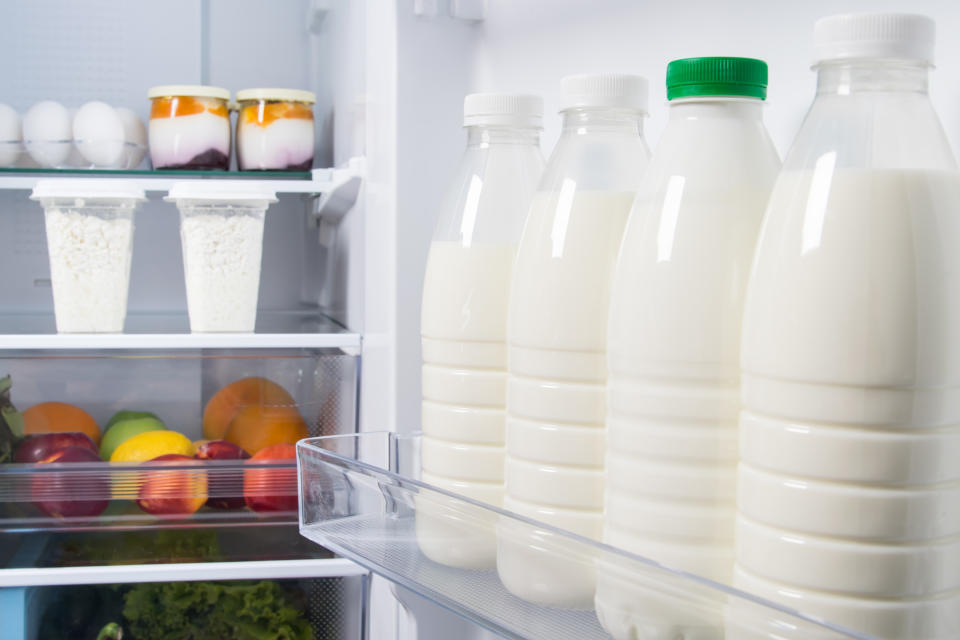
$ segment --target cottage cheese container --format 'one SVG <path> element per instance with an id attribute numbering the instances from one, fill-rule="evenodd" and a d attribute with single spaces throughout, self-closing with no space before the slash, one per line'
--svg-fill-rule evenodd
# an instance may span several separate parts
<path id="1" fill-rule="evenodd" d="M 111 180 L 39 180 L 30 198 L 41 202 L 44 212 L 57 331 L 63 333 L 101 333 L 122 332 L 126 313 L 134 226 L 133 219 L 134 210 L 145 198 L 143 190 L 134 182 Z"/>
<path id="2" fill-rule="evenodd" d="M 174 183 L 166 199 L 175 202 L 180 212 L 182 249 L 191 332 L 253 332 L 256 318 L 265 213 L 270 203 L 276 202 L 275 192 L 262 186 L 231 182 L 221 182 L 216 184 Z"/>

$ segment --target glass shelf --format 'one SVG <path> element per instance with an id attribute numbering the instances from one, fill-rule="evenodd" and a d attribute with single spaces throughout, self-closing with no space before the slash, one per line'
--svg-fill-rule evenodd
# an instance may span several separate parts
<path id="1" fill-rule="evenodd" d="M 870 639 L 774 603 L 579 536 L 458 495 L 418 480 L 420 437 L 381 432 L 310 439 L 297 444 L 300 479 L 300 530 L 305 537 L 507 638 L 565 640 L 621 639 L 664 640 L 811 640 Z M 566 608 L 544 604 L 562 590 L 594 582 L 605 595 L 606 615 L 594 612 L 592 595 L 586 607 Z M 510 553 L 511 562 L 522 563 L 521 579 L 506 588 L 495 567 L 498 546 Z M 525 600 L 512 592 L 524 592 Z"/>
<path id="2" fill-rule="evenodd" d="M 206 180 L 244 182 L 255 181 L 279 193 L 330 194 L 358 179 L 363 170 L 363 158 L 352 158 L 344 168 L 321 168 L 300 172 L 274 171 L 214 171 L 156 170 L 64 169 L 26 168 L 0 168 L 0 190 L 31 190 L 39 180 L 54 178 L 86 178 L 135 180 L 146 192 L 168 191 L 175 182 Z"/>
<path id="3" fill-rule="evenodd" d="M 360 352 L 361 335 L 351 331 L 316 309 L 308 309 L 281 311 L 262 311 L 258 314 L 255 333 L 190 333 L 187 313 L 128 313 L 124 334 L 57 334 L 53 313 L 0 313 L 0 350 L 113 349 L 245 349 L 338 348 L 353 353 Z"/>
<path id="4" fill-rule="evenodd" d="M 111 169 L 91 169 L 69 168 L 65 169 L 47 168 L 0 168 L 0 176 L 21 175 L 44 177 L 68 177 L 91 176 L 104 177 L 108 176 L 123 177 L 159 177 L 221 179 L 307 180 L 313 179 L 310 171 L 232 171 L 168 170 L 134 169 L 129 170 Z"/>

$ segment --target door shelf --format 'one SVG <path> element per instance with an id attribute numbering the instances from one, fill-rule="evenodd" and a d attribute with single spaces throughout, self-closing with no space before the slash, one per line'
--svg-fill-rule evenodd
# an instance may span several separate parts
<path id="1" fill-rule="evenodd" d="M 300 531 L 309 539 L 507 638 L 575 640 L 610 639 L 593 608 L 592 587 L 586 601 L 559 602 L 569 586 L 596 583 L 607 595 L 607 623 L 622 630 L 616 636 L 650 639 L 694 638 L 698 640 L 838 640 L 844 638 L 870 638 L 694 575 L 671 569 L 656 562 L 452 493 L 418 480 L 420 437 L 380 432 L 303 440 L 297 445 L 301 500 Z M 523 569 L 513 590 L 524 590 L 528 601 L 516 596 L 502 584 L 495 567 L 498 543 Z M 428 549 L 433 557 L 459 558 L 463 569 L 430 560 L 421 549 Z"/>

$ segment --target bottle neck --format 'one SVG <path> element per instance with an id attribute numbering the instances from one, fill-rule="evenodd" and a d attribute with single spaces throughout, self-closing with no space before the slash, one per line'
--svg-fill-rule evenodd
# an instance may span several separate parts
<path id="1" fill-rule="evenodd" d="M 500 126 L 475 125 L 466 127 L 468 134 L 468 147 L 487 147 L 495 145 L 530 145 L 539 147 L 540 141 L 540 130 L 533 128 L 519 128 Z"/>
<path id="2" fill-rule="evenodd" d="M 928 90 L 928 66 L 922 63 L 899 61 L 856 60 L 858 61 L 829 61 L 820 63 L 816 68 L 818 73 L 817 88 L 817 95 L 835 95 L 842 96 L 867 92 L 902 92 L 926 94 Z"/>
<path id="3" fill-rule="evenodd" d="M 699 96 L 687 98 L 678 98 L 670 101 L 669 117 L 671 121 L 705 118 L 732 118 L 748 120 L 762 120 L 764 100 L 757 98 L 734 96 Z"/>
<path id="4" fill-rule="evenodd" d="M 563 110 L 563 135 L 583 135 L 595 133 L 633 135 L 642 135 L 644 113 L 636 110 L 627 109 L 593 108 L 580 107 Z"/>

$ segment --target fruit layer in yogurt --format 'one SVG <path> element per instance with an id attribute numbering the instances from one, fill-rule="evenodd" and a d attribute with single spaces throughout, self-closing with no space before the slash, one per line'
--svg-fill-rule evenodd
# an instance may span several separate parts
<path id="1" fill-rule="evenodd" d="M 149 126 L 149 147 L 152 164 L 155 169 L 179 169 L 200 170 L 205 169 L 228 170 L 230 158 L 230 123 L 228 107 L 225 101 L 217 98 L 177 96 L 153 98 Z"/>
<path id="2" fill-rule="evenodd" d="M 312 105 L 302 103 L 281 101 L 274 102 L 260 101 L 243 105 L 238 118 L 237 131 L 237 143 L 238 165 L 241 170 L 309 170 L 312 166 L 314 154 L 314 126 Z"/>

